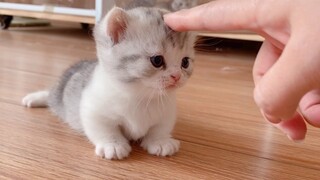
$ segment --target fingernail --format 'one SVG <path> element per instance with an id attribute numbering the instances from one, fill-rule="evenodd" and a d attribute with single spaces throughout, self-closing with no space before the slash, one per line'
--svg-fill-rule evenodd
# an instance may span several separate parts
<path id="1" fill-rule="evenodd" d="M 280 118 L 276 118 L 269 115 L 265 113 L 261 110 L 261 113 L 264 118 L 268 121 L 272 123 L 277 124 L 281 122 L 282 120 Z"/>

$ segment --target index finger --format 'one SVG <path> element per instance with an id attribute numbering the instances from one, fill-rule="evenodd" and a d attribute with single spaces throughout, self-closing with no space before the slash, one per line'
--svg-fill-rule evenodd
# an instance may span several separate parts
<path id="1" fill-rule="evenodd" d="M 252 29 L 255 27 L 256 21 L 255 15 L 257 4 L 257 0 L 243 0 L 239 1 L 229 0 L 217 0 L 209 3 L 198 6 L 191 9 L 178 11 L 178 12 L 166 14 L 164 17 L 165 23 L 169 26 L 174 30 L 178 31 L 199 30 L 219 31 L 220 30 L 231 30 Z"/>

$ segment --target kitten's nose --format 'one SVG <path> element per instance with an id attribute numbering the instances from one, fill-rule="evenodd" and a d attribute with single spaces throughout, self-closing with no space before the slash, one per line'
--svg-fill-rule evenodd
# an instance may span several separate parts
<path id="1" fill-rule="evenodd" d="M 181 76 L 181 74 L 179 73 L 174 73 L 176 74 L 171 74 L 170 76 L 175 82 L 179 81 L 179 80 Z"/>

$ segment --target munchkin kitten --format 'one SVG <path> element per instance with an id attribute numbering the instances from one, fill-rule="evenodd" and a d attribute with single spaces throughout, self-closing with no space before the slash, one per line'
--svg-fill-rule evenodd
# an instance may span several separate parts
<path id="1" fill-rule="evenodd" d="M 179 141 L 173 138 L 171 134 L 175 124 L 176 116 L 176 108 L 175 93 L 176 89 L 184 85 L 193 72 L 194 51 L 193 46 L 195 37 L 188 32 L 174 32 L 163 23 L 164 10 L 153 8 L 137 8 L 126 11 L 120 8 L 114 7 L 94 29 L 98 61 L 83 61 L 76 64 L 65 71 L 60 80 L 50 91 L 42 91 L 29 94 L 23 100 L 23 105 L 30 107 L 42 107 L 49 106 L 52 112 L 69 124 L 74 129 L 83 132 L 94 145 L 96 154 L 107 159 L 122 159 L 128 156 L 131 150 L 129 140 L 141 140 L 141 146 L 151 154 L 161 156 L 173 155 L 179 148 Z"/>

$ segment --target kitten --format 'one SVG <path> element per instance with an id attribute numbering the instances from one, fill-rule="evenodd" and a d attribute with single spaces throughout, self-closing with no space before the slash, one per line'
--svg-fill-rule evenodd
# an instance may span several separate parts
<path id="1" fill-rule="evenodd" d="M 138 8 L 126 11 L 120 8 L 114 7 L 94 29 L 94 35 L 96 43 L 98 61 L 82 61 L 69 68 L 63 75 L 57 85 L 49 91 L 42 91 L 29 94 L 23 100 L 23 106 L 34 107 L 49 106 L 52 112 L 65 121 L 73 128 L 83 132 L 95 146 L 95 153 L 107 159 L 121 159 L 127 157 L 131 150 L 129 141 L 142 139 L 141 146 L 151 154 L 161 156 L 173 155 L 179 148 L 179 141 L 173 138 L 171 134 L 175 124 L 176 114 L 175 90 L 184 85 L 193 72 L 194 53 L 193 46 L 195 37 L 188 32 L 174 32 L 164 24 L 163 18 L 164 10 L 152 8 Z"/>

